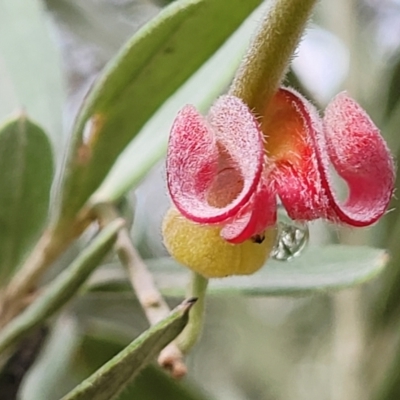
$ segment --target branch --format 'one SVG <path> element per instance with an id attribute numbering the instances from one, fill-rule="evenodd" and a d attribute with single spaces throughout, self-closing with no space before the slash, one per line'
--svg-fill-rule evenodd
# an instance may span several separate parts
<path id="1" fill-rule="evenodd" d="M 134 246 L 131 239 L 128 229 L 125 227 L 119 231 L 115 245 L 115 249 L 121 262 L 128 272 L 131 284 L 138 300 L 150 324 L 154 325 L 164 319 L 169 315 L 171 310 L 155 284 L 152 274 L 148 270 L 146 265 L 141 258 Z M 168 356 L 161 359 L 159 357 L 159 363 L 163 368 L 168 369 L 173 377 L 178 378 L 186 374 L 187 370 L 183 360 L 183 353 L 173 341 L 164 349 L 168 349 Z M 112 204 L 103 203 L 95 206 L 94 210 L 99 219 L 102 223 L 107 223 L 120 217 Z"/>

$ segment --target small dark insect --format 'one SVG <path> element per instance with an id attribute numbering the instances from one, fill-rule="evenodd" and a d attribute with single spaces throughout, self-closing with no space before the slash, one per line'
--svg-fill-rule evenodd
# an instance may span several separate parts
<path id="1" fill-rule="evenodd" d="M 260 244 L 264 241 L 265 237 L 265 235 L 263 234 L 258 234 L 253 236 L 252 236 L 251 240 L 255 243 Z"/>

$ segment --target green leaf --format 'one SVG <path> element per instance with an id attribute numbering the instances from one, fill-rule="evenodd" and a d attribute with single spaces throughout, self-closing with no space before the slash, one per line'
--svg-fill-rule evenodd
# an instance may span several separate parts
<path id="1" fill-rule="evenodd" d="M 18 265 L 40 232 L 47 216 L 51 184 L 53 175 L 53 164 L 51 146 L 45 132 L 37 125 L 31 121 L 24 115 L 8 121 L 0 127 L 0 283 L 4 283 Z"/>
<path id="2" fill-rule="evenodd" d="M 262 0 L 182 0 L 173 3 L 162 11 L 158 16 L 139 31 L 126 45 L 115 59 L 110 63 L 97 81 L 82 107 L 75 125 L 72 144 L 64 177 L 60 213 L 62 219 L 71 220 L 98 187 L 123 149 L 133 138 L 162 103 L 206 61 Z"/>
<path id="3" fill-rule="evenodd" d="M 335 290 L 363 283 L 380 273 L 383 269 L 388 260 L 387 253 L 383 250 L 361 246 L 331 245 L 330 246 L 309 248 L 302 255 L 287 262 L 269 260 L 260 271 L 250 276 L 222 278 L 210 280 L 208 292 L 218 294 L 235 292 L 250 295 L 278 296 L 283 295 L 298 295 Z M 148 265 L 155 274 L 158 285 L 165 294 L 174 295 L 182 295 L 189 275 L 182 273 L 186 270 L 170 258 L 147 260 Z"/>
<path id="4" fill-rule="evenodd" d="M 54 280 L 38 298 L 20 314 L 0 331 L 0 353 L 12 345 L 32 329 L 51 316 L 56 312 L 69 300 L 70 300 L 91 273 L 98 265 L 114 244 L 118 231 L 123 225 L 123 220 L 115 220 L 103 229 L 92 242 L 67 269 L 57 276 Z"/>
<path id="5" fill-rule="evenodd" d="M 0 119 L 17 110 L 23 109 L 42 126 L 47 130 L 57 154 L 61 151 L 62 139 L 62 107 L 64 99 L 63 86 L 63 80 L 61 72 L 61 58 L 55 45 L 52 41 L 49 32 L 45 14 L 40 1 L 36 0 L 2 0 L 0 10 Z"/>
<path id="6" fill-rule="evenodd" d="M 131 382 L 141 369 L 151 362 L 154 357 L 183 330 L 188 321 L 188 312 L 194 301 L 186 301 L 175 309 L 168 317 L 156 325 L 150 328 L 136 339 L 123 350 L 67 395 L 62 398 L 62 400 L 109 400 L 117 398 L 118 394 Z"/>
<path id="7" fill-rule="evenodd" d="M 131 340 L 122 340 L 101 330 L 85 329 L 85 323 L 79 324 L 70 314 L 66 314 L 58 320 L 47 342 L 39 359 L 28 372 L 18 395 L 20 400 L 52 400 L 60 398 L 85 379 L 122 350 Z M 165 400 L 204 400 L 205 398 L 195 389 L 194 385 L 174 380 L 154 365 L 149 365 L 136 377 L 135 381 L 129 384 L 117 400 L 129 400 L 133 399 L 148 400 L 160 399 Z M 125 322 L 133 319 L 136 321 L 137 314 L 126 314 Z"/>
<path id="8" fill-rule="evenodd" d="M 177 113 L 184 104 L 191 104 L 197 107 L 201 112 L 206 112 L 215 99 L 228 87 L 240 62 L 253 34 L 259 19 L 264 9 L 261 7 L 243 23 L 240 27 L 212 57 L 177 90 L 156 112 L 140 131 L 133 141 L 126 147 L 99 188 L 92 197 L 92 202 L 117 201 L 129 190 L 140 182 L 151 167 L 165 155 L 170 128 Z"/>
<path id="9" fill-rule="evenodd" d="M 310 293 L 327 292 L 361 284 L 373 278 L 382 272 L 389 258 L 384 250 L 363 246 L 330 245 L 322 247 L 311 247 L 298 256 L 287 262 L 270 260 L 255 274 L 248 276 L 237 276 L 210 280 L 207 291 L 211 294 L 217 295 L 234 293 L 248 295 L 280 296 L 285 295 L 301 295 Z M 165 296 L 184 296 L 190 277 L 190 270 L 168 257 L 144 260 L 155 277 L 157 285 Z M 122 269 L 113 264 L 99 267 L 89 283 L 89 289 L 95 291 L 121 291 L 130 290 L 130 285 Z"/>
<path id="10" fill-rule="evenodd" d="M 199 400 L 204 398 L 200 395 L 195 394 L 193 389 L 188 384 L 175 380 L 169 376 L 159 368 L 153 365 L 149 365 L 125 388 L 122 394 L 118 396 L 118 400 L 130 400 L 134 399 L 147 400 L 161 399 L 164 400 Z M 122 346 L 116 341 L 113 341 L 101 334 L 101 336 L 93 336 L 85 335 L 79 350 L 79 361 L 86 366 L 85 370 L 89 369 L 93 372 L 122 350 Z M 75 364 L 75 372 L 78 368 L 83 369 L 81 364 L 80 366 Z"/>

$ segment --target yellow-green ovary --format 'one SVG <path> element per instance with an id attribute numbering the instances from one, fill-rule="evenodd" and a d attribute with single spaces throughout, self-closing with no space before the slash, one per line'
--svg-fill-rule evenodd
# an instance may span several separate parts
<path id="1" fill-rule="evenodd" d="M 164 244 L 171 255 L 180 263 L 186 266 L 207 278 L 215 278 L 233 275 L 246 275 L 254 273 L 264 265 L 270 253 L 275 242 L 276 234 L 276 228 L 268 228 L 265 233 L 265 239 L 260 243 L 256 243 L 251 239 L 237 245 L 231 244 L 222 239 L 220 235 L 221 227 L 214 227 L 197 224 L 190 221 L 185 218 L 174 208 L 170 208 L 165 216 L 162 229 L 163 229 Z"/>

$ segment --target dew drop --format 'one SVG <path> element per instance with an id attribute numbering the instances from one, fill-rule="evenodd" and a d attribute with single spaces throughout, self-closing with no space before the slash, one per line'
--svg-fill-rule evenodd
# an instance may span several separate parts
<path id="1" fill-rule="evenodd" d="M 288 261 L 294 257 L 299 256 L 306 247 L 309 240 L 309 231 L 307 223 L 294 221 L 289 218 L 285 215 L 282 216 L 282 213 L 278 213 L 279 217 L 278 228 L 278 235 L 274 247 L 271 252 L 271 257 L 276 260 L 281 261 Z"/>

